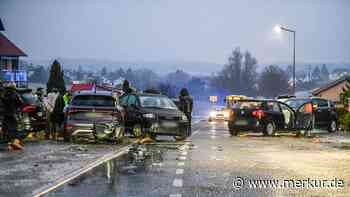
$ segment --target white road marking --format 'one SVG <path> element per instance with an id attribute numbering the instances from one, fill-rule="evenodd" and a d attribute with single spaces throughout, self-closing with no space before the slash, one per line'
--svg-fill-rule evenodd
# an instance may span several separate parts
<path id="1" fill-rule="evenodd" d="M 170 194 L 169 197 L 182 197 L 182 195 L 180 194 Z"/>
<path id="2" fill-rule="evenodd" d="M 179 161 L 178 166 L 184 166 L 186 164 L 184 162 L 180 162 Z"/>
<path id="3" fill-rule="evenodd" d="M 184 173 L 184 169 L 176 169 L 176 174 L 183 174 Z"/>
<path id="4" fill-rule="evenodd" d="M 186 157 L 185 156 L 181 156 L 177 159 L 182 160 L 186 160 Z"/>
<path id="5" fill-rule="evenodd" d="M 175 187 L 182 187 L 183 185 L 183 180 L 181 179 L 176 178 L 175 180 L 174 178 L 173 185 Z"/>
<path id="6" fill-rule="evenodd" d="M 184 150 L 181 154 L 181 155 L 186 156 L 187 156 L 188 153 L 185 151 Z"/>
<path id="7" fill-rule="evenodd" d="M 216 137 L 217 136 L 213 135 L 212 134 L 211 139 L 215 139 Z"/>

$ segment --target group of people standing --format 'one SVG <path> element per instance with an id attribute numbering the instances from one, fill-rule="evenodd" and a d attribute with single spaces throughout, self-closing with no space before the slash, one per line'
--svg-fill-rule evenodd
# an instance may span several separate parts
<path id="1" fill-rule="evenodd" d="M 58 140 L 59 131 L 64 121 L 64 108 L 70 103 L 72 93 L 68 92 L 63 95 L 60 92 L 57 88 L 54 88 L 45 96 L 43 88 L 38 88 L 35 94 L 36 99 L 37 103 L 37 108 L 44 113 L 47 119 L 47 126 L 45 130 L 45 139 Z M 17 93 L 15 84 L 10 84 L 4 88 L 4 92 L 1 96 L 1 100 L 3 104 L 4 114 L 3 112 L 2 130 L 7 132 L 6 133 L 8 141 L 8 150 L 23 150 L 24 148 L 23 142 L 21 140 L 24 136 L 19 136 L 20 132 L 17 131 L 18 117 L 18 112 L 23 105 L 23 102 L 19 94 Z M 179 108 L 187 117 L 187 118 L 191 124 L 192 116 L 193 101 L 187 89 L 183 88 L 180 92 L 179 101 Z M 123 90 L 126 95 L 134 91 L 129 85 L 129 82 L 125 79 L 123 86 Z M 188 135 L 192 135 L 190 129 Z"/>
<path id="2" fill-rule="evenodd" d="M 58 138 L 59 131 L 62 126 L 64 119 L 64 107 L 69 104 L 71 95 L 69 91 L 64 95 L 61 94 L 57 88 L 53 88 L 46 96 L 42 88 L 38 88 L 35 93 L 37 111 L 43 112 L 43 114 L 46 118 L 47 125 L 45 131 L 45 139 L 50 139 L 57 140 Z M 24 145 L 22 141 L 23 136 L 23 132 L 18 132 L 18 126 L 20 119 L 19 112 L 24 103 L 23 102 L 20 95 L 17 93 L 15 84 L 8 84 L 4 89 L 1 99 L 3 106 L 3 111 L 2 130 L 4 134 L 5 132 L 8 143 L 7 149 L 11 151 L 12 150 L 24 150 Z"/>

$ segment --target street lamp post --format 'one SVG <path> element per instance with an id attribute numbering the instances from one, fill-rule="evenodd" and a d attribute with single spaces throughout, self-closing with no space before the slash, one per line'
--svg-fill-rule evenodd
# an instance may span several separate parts
<path id="1" fill-rule="evenodd" d="M 296 31 L 279 25 L 278 24 L 275 28 L 276 33 L 277 32 L 281 32 L 282 30 L 285 31 L 292 33 L 293 33 L 293 88 L 292 92 L 293 90 L 293 95 L 295 95 L 296 79 L 296 75 L 295 62 L 295 58 L 296 46 L 295 48 Z"/>

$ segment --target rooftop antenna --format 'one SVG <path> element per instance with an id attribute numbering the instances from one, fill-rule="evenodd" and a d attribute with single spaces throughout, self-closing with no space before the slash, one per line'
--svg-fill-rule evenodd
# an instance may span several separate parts
<path id="1" fill-rule="evenodd" d="M 0 19 L 0 31 L 5 31 L 5 29 L 1 20 L 1 17 Z"/>

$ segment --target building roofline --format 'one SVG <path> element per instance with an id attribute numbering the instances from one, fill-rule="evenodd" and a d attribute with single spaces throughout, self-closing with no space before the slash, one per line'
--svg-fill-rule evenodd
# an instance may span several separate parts
<path id="1" fill-rule="evenodd" d="M 16 49 L 17 53 L 15 54 L 1 53 L 0 51 L 0 56 L 4 56 L 17 57 L 27 57 L 27 54 L 26 54 L 18 47 L 11 41 L 1 32 L 0 33 L 0 37 L 1 37 L 7 41 L 9 45 L 14 48 L 15 51 Z"/>
<path id="2" fill-rule="evenodd" d="M 314 95 L 319 94 L 319 93 L 327 90 L 345 81 L 348 81 L 350 84 L 350 75 L 346 75 L 348 76 L 344 76 L 340 78 L 325 85 L 313 91 L 312 90 L 312 95 Z"/>

